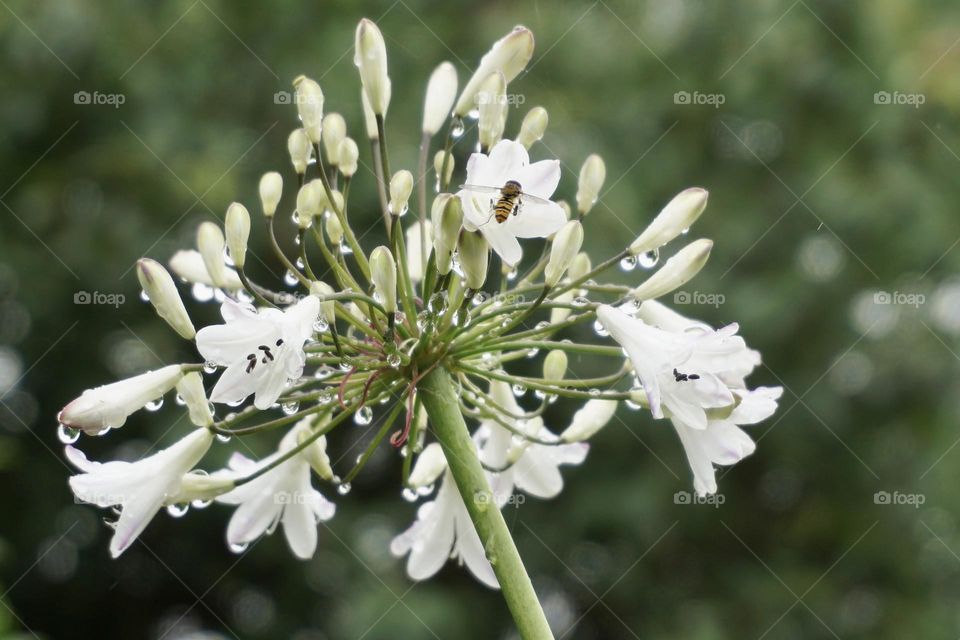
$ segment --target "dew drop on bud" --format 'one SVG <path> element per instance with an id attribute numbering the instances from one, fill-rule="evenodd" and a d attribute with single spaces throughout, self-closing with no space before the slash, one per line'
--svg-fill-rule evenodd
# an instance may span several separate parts
<path id="1" fill-rule="evenodd" d="M 59 441 L 64 444 L 73 444 L 77 442 L 81 433 L 80 429 L 76 429 L 60 423 L 57 433 Z"/>
<path id="2" fill-rule="evenodd" d="M 363 426 L 371 423 L 373 416 L 373 412 L 371 408 L 367 406 L 364 406 L 357 410 L 357 411 L 354 415 L 353 419 L 356 424 Z"/>
<path id="3" fill-rule="evenodd" d="M 517 383 L 512 386 L 512 391 L 515 397 L 522 397 L 527 393 L 527 388 L 523 384 Z"/>
<path id="4" fill-rule="evenodd" d="M 415 502 L 418 497 L 417 491 L 413 489 L 408 487 L 403 489 L 402 493 L 402 497 L 408 502 Z"/>
<path id="5" fill-rule="evenodd" d="M 176 393 L 174 397 L 174 401 L 176 405 L 181 406 L 185 406 L 186 402 L 186 401 L 180 393 Z"/>
<path id="6" fill-rule="evenodd" d="M 218 433 L 216 436 L 217 440 L 222 443 L 229 443 L 231 440 L 231 436 L 223 433 Z"/>
<path id="7" fill-rule="evenodd" d="M 207 500 L 197 499 L 190 503 L 191 507 L 198 510 L 201 510 L 211 505 L 213 500 Z"/>
<path id="8" fill-rule="evenodd" d="M 292 415 L 299 410 L 299 402 L 295 401 L 281 403 L 281 409 L 285 415 Z"/>
<path id="9" fill-rule="evenodd" d="M 211 361 L 206 361 L 203 366 L 203 370 L 205 374 L 210 374 L 214 373 L 217 369 L 217 364 Z"/>
<path id="10" fill-rule="evenodd" d="M 144 407 L 147 411 L 151 412 L 155 412 L 159 410 L 163 405 L 164 399 L 162 396 L 145 404 Z"/>
<path id="11" fill-rule="evenodd" d="M 453 122 L 451 130 L 451 136 L 455 139 L 460 137 L 464 134 L 465 128 L 462 118 L 457 117 Z"/>
<path id="12" fill-rule="evenodd" d="M 145 290 L 141 290 L 140 295 L 140 299 L 145 302 L 149 302 L 149 296 Z"/>
<path id="13" fill-rule="evenodd" d="M 228 546 L 229 551 L 235 554 L 240 554 L 246 551 L 250 543 L 242 542 L 240 543 L 229 543 Z"/>
<path id="14" fill-rule="evenodd" d="M 166 509 L 167 512 L 171 517 L 178 518 L 182 517 L 187 514 L 189 509 L 189 505 L 185 503 L 180 504 L 172 504 L 167 506 Z"/>
<path id="15" fill-rule="evenodd" d="M 194 299 L 199 302 L 207 302 L 214 298 L 214 289 L 208 285 L 201 283 L 194 283 L 191 289 L 191 294 Z"/>
<path id="16" fill-rule="evenodd" d="M 621 270 L 627 272 L 631 271 L 635 269 L 637 265 L 637 260 L 635 256 L 627 256 L 620 261 L 620 266 Z"/>
<path id="17" fill-rule="evenodd" d="M 602 323 L 599 321 L 595 321 L 593 325 L 594 332 L 601 337 L 605 337 L 609 336 L 609 333 Z"/>
<path id="18" fill-rule="evenodd" d="M 283 278 L 284 283 L 288 286 L 295 286 L 298 280 L 295 274 L 291 270 L 287 270 Z"/>
<path id="19" fill-rule="evenodd" d="M 652 268 L 659 262 L 659 249 L 653 249 L 638 256 L 637 262 L 641 268 L 648 269 Z"/>
<path id="20" fill-rule="evenodd" d="M 337 485 L 337 493 L 340 495 L 347 495 L 351 490 L 352 486 L 349 482 L 345 482 Z"/>

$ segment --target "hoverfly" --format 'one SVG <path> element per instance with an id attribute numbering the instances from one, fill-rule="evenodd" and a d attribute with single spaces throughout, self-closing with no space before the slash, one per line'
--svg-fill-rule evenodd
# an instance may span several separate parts
<path id="1" fill-rule="evenodd" d="M 547 200 L 523 192 L 521 184 L 514 180 L 509 180 L 501 187 L 495 187 L 467 184 L 461 185 L 461 189 L 470 191 L 493 194 L 499 197 L 490 197 L 489 204 L 490 216 L 484 224 L 490 223 L 490 218 L 494 218 L 498 224 L 502 224 L 512 215 L 516 216 L 521 212 L 524 201 L 534 202 L 540 204 L 551 204 Z"/>

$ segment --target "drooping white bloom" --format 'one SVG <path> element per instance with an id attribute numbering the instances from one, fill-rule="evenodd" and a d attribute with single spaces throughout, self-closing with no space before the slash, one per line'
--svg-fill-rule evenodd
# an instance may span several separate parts
<path id="1" fill-rule="evenodd" d="M 282 393 L 288 380 L 298 378 L 302 373 L 305 362 L 303 344 L 313 333 L 313 325 L 320 311 L 320 301 L 312 295 L 305 297 L 282 311 L 270 308 L 257 310 L 248 305 L 242 305 L 227 298 L 220 309 L 226 324 L 208 326 L 198 332 L 196 340 L 198 350 L 207 361 L 226 367 L 211 394 L 211 401 L 221 403 L 237 403 L 255 393 L 254 405 L 261 410 L 269 408 Z"/>
<path id="2" fill-rule="evenodd" d="M 397 558 L 409 554 L 407 562 L 407 574 L 414 580 L 424 580 L 430 578 L 451 558 L 456 559 L 467 567 L 476 578 L 491 588 L 499 588 L 499 583 L 485 554 L 483 545 L 476 531 L 450 471 L 446 469 L 437 494 L 434 500 L 422 504 L 418 509 L 416 521 L 407 529 L 392 540 L 390 550 Z"/>
<path id="3" fill-rule="evenodd" d="M 260 476 L 216 498 L 217 502 L 237 506 L 227 528 L 227 542 L 233 548 L 241 548 L 273 530 L 282 523 L 285 537 L 291 550 L 298 558 L 308 559 L 313 556 L 317 542 L 317 523 L 332 518 L 336 507 L 311 485 L 311 449 L 323 449 L 314 453 L 326 461 L 325 447 L 320 438 L 302 451 Z M 228 462 L 229 469 L 213 475 L 225 474 L 235 479 L 239 479 L 267 466 L 297 446 L 310 433 L 312 416 L 299 422 L 282 440 L 276 452 L 258 462 L 249 459 L 239 452 L 234 453 Z"/>
<path id="4" fill-rule="evenodd" d="M 605 426 L 613 416 L 618 406 L 617 401 L 601 399 L 591 399 L 580 409 L 576 412 L 570 425 L 560 436 L 564 441 L 573 442 L 587 440 Z"/>
<path id="5" fill-rule="evenodd" d="M 197 250 L 179 250 L 171 258 L 168 263 L 172 271 L 180 278 L 190 283 L 211 286 L 216 286 L 208 271 L 202 256 Z M 239 290 L 244 287 L 234 269 L 224 268 L 225 288 L 231 291 Z"/>
<path id="6" fill-rule="evenodd" d="M 148 403 L 157 399 L 173 388 L 184 375 L 182 365 L 170 365 L 165 367 L 143 373 L 133 377 L 84 391 L 82 395 L 65 406 L 58 415 L 59 422 L 66 426 L 82 430 L 89 435 L 95 435 L 107 429 L 122 427 L 128 416 L 142 408 Z"/>
<path id="7" fill-rule="evenodd" d="M 82 473 L 72 476 L 68 481 L 77 499 L 103 507 L 119 506 L 120 513 L 110 545 L 111 556 L 117 557 L 131 545 L 162 506 L 183 501 L 185 497 L 181 493 L 184 476 L 196 465 L 209 448 L 213 440 L 213 432 L 201 427 L 173 445 L 150 456 L 135 462 L 112 461 L 105 463 L 90 462 L 82 452 L 71 446 L 66 447 L 66 456 Z"/>
<path id="8" fill-rule="evenodd" d="M 698 239 L 685 246 L 674 255 L 669 258 L 664 265 L 645 281 L 629 293 L 637 301 L 651 300 L 675 290 L 693 278 L 705 265 L 713 246 L 713 241 L 706 239 Z"/>
<path id="9" fill-rule="evenodd" d="M 145 293 L 159 316 L 163 319 L 182 337 L 188 340 L 192 340 L 196 332 L 171 276 L 164 267 L 155 261 L 147 258 L 143 258 L 137 262 L 137 277 Z"/>
<path id="10" fill-rule="evenodd" d="M 689 228 L 703 212 L 707 204 L 708 192 L 701 188 L 688 188 L 677 195 L 664 207 L 629 248 L 632 255 L 637 255 L 645 252 L 654 250 L 672 240 Z"/>
<path id="11" fill-rule="evenodd" d="M 508 265 L 516 265 L 522 257 L 522 250 L 518 238 L 548 237 L 556 232 L 568 221 L 560 205 L 550 200 L 560 180 L 561 168 L 558 160 L 543 160 L 531 164 L 527 150 L 522 144 L 509 140 L 500 140 L 487 155 L 476 153 L 471 155 L 467 167 L 466 187 L 457 193 L 463 204 L 464 226 L 469 230 L 479 229 L 492 247 Z M 493 207 L 500 195 L 488 190 L 502 188 L 509 180 L 519 183 L 522 192 L 535 198 L 519 198 L 519 209 L 502 223 L 498 223 L 493 214 Z M 471 186 L 485 189 L 470 189 Z"/>

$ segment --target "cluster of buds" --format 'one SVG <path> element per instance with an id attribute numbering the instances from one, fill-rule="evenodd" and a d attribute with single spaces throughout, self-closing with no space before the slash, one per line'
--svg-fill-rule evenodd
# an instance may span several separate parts
<path id="1" fill-rule="evenodd" d="M 253 281 L 245 269 L 252 224 L 250 209 L 239 202 L 227 206 L 223 227 L 210 221 L 199 225 L 196 248 L 177 252 L 166 267 L 145 257 L 136 269 L 146 299 L 178 336 L 195 343 L 199 362 L 172 365 L 86 391 L 59 413 L 60 435 L 72 463 L 81 471 L 69 481 L 78 498 L 102 507 L 120 507 L 110 551 L 120 555 L 163 507 L 176 516 L 214 502 L 237 506 L 226 533 L 230 548 L 238 551 L 280 523 L 292 551 L 303 559 L 314 554 L 318 522 L 334 516 L 334 506 L 314 483 L 343 496 L 378 446 L 392 447 L 401 459 L 397 492 L 412 501 L 433 495 L 412 526 L 393 540 L 392 551 L 408 557 L 407 571 L 415 580 L 429 577 L 450 557 L 459 557 L 484 584 L 498 583 L 451 472 L 450 450 L 435 437 L 422 385 L 438 369 L 454 381 L 460 414 L 475 426 L 470 439 L 489 483 L 491 504 L 501 507 L 519 494 L 552 499 L 563 487 L 559 466 L 584 461 L 590 439 L 611 420 L 620 404 L 672 422 L 688 457 L 697 493 L 715 492 L 714 465 L 730 465 L 752 452 L 755 444 L 739 426 L 762 420 L 775 411 L 780 388 L 748 388 L 745 378 L 760 362 L 731 325 L 716 330 L 671 310 L 656 300 L 685 284 L 704 266 L 713 245 L 709 239 L 682 240 L 707 205 L 707 191 L 691 187 L 670 200 L 631 244 L 599 261 L 583 251 L 586 215 L 597 216 L 607 169 L 598 154 L 584 159 L 571 206 L 554 196 L 563 176 L 557 159 L 530 160 L 549 126 L 546 108 L 531 108 L 511 140 L 504 94 L 533 56 L 534 37 L 519 26 L 493 45 L 459 92 L 457 68 L 445 61 L 430 76 L 426 89 L 418 170 L 391 170 L 386 124 L 391 92 L 385 41 L 374 22 L 362 20 L 356 31 L 355 54 L 362 90 L 362 135 L 369 141 L 371 176 L 358 171 L 360 150 L 343 115 L 326 112 L 322 86 L 304 75 L 294 81 L 299 126 L 288 137 L 291 182 L 273 170 L 259 180 L 259 212 L 268 242 L 284 272 L 282 287 Z M 91 463 L 74 445 L 81 434 L 103 435 L 142 408 L 154 409 L 172 392 L 196 428 L 166 449 L 135 462 Z M 235 453 L 224 470 L 197 469 L 208 450 L 265 431 L 282 431 L 275 453 L 256 461 Z M 346 467 L 328 457 L 326 435 L 351 423 L 370 430 L 368 447 Z M 196 329 L 175 280 L 190 284 L 195 299 L 220 303 L 223 323 Z M 383 218 L 385 242 L 369 251 L 360 244 L 353 221 Z M 548 407 L 560 398 L 579 403 L 567 425 L 550 429 L 543 418 Z M 608 372 L 598 377 L 577 377 L 571 355 L 609 360 Z M 379 212 L 354 207 L 349 194 L 358 187 L 377 191 Z M 514 366 L 541 357 L 542 375 L 519 375 Z M 276 234 L 293 234 L 298 256 L 283 252 Z M 582 324 L 595 339 L 585 343 L 569 339 Z M 476 152 L 463 149 L 475 120 Z M 661 263 L 665 246 L 683 244 Z"/>

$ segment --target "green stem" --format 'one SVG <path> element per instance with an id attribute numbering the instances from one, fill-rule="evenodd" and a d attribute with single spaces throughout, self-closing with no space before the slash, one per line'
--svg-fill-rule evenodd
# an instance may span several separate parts
<path id="1" fill-rule="evenodd" d="M 504 597 L 522 638 L 526 640 L 553 639 L 553 635 L 504 519 L 495 502 L 466 424 L 460 412 L 456 396 L 447 371 L 438 366 L 421 381 L 419 388 L 432 425 L 443 450 L 453 477 L 500 584 Z"/>

